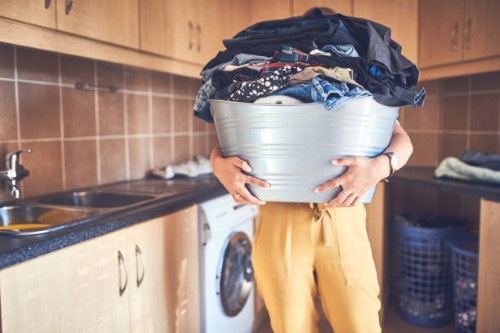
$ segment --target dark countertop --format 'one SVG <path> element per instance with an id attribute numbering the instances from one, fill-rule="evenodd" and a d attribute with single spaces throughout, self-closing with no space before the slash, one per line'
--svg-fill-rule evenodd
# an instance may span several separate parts
<path id="1" fill-rule="evenodd" d="M 438 190 L 452 192 L 479 197 L 494 201 L 500 201 L 500 186 L 493 184 L 464 181 L 452 179 L 436 178 L 434 174 L 435 167 L 405 167 L 394 175 L 390 180 L 390 182 L 399 183 L 404 183 L 422 186 L 432 187 Z"/>
<path id="2" fill-rule="evenodd" d="M 29 236 L 20 236 L 0 235 L 0 269 L 2 269 L 75 244 L 100 236 L 125 227 L 171 213 L 228 193 L 218 181 L 214 181 L 212 185 L 208 185 L 201 191 L 191 191 L 164 198 L 160 197 L 120 209 L 84 220 L 60 230 L 43 235 Z"/>

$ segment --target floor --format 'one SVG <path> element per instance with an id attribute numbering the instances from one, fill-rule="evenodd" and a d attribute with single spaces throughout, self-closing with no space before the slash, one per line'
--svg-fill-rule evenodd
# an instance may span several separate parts
<path id="1" fill-rule="evenodd" d="M 450 325 L 445 327 L 435 329 L 423 328 L 417 327 L 407 323 L 400 317 L 396 307 L 396 305 L 390 304 L 386 315 L 386 319 L 381 333 L 450 333 L 454 333 L 455 331 L 454 325 Z M 322 314 L 320 320 L 318 323 L 319 333 L 331 333 L 333 332 L 329 324 Z M 268 322 L 264 322 L 255 333 L 273 333 Z"/>

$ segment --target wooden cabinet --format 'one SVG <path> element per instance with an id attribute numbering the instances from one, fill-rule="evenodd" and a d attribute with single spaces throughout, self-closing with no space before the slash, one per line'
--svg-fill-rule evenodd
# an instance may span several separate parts
<path id="1" fill-rule="evenodd" d="M 500 0 L 420 0 L 420 23 L 421 27 L 420 40 L 420 55 L 422 67 L 430 67 L 496 56 L 500 55 L 500 35 L 496 32 L 500 31 L 500 22 L 497 18 L 500 14 Z"/>
<path id="2" fill-rule="evenodd" d="M 200 332 L 199 303 L 197 209 L 193 207 L 90 240 L 1 271 L 0 277 L 2 333 L 61 332 L 139 332 L 143 333 L 166 332 Z"/>
<path id="3" fill-rule="evenodd" d="M 118 2 L 113 0 L 69 0 L 63 1 L 57 1 L 57 29 L 66 32 L 99 40 L 132 48 L 139 49 L 139 7 L 138 0 L 123 0 Z"/>
<path id="4" fill-rule="evenodd" d="M 292 5 L 291 0 L 276 0 L 272 1 L 264 0 L 251 0 L 250 3 L 251 3 L 250 14 L 251 24 L 253 24 L 261 21 L 282 19 L 292 16 Z"/>
<path id="5" fill-rule="evenodd" d="M 354 0 L 354 7 L 353 16 L 360 17 L 378 22 L 390 28 L 392 33 L 392 39 L 399 43 L 402 47 L 402 54 L 416 64 L 418 59 L 418 31 L 419 27 L 418 22 L 418 0 L 389 0 L 381 1 L 359 0 Z"/>
<path id="6" fill-rule="evenodd" d="M 306 11 L 312 7 L 325 7 L 330 8 L 341 14 L 348 16 L 352 16 L 352 7 L 353 5 L 352 0 L 292 0 L 292 11 L 294 16 L 303 15 Z"/>
<path id="7" fill-rule="evenodd" d="M 56 27 L 56 19 L 55 0 L 2 0 L 0 6 L 0 17 L 10 18 L 11 19 L 45 27 L 55 29 Z"/>

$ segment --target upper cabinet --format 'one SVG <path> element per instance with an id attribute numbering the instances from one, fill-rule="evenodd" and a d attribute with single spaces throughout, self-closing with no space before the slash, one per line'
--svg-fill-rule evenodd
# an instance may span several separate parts
<path id="1" fill-rule="evenodd" d="M 417 0 L 386 0 L 382 1 L 360 0 L 354 0 L 354 9 L 353 16 L 360 17 L 378 22 L 390 28 L 391 28 L 392 38 L 402 46 L 402 54 L 415 63 L 417 63 L 418 57 L 418 2 Z"/>
<path id="2" fill-rule="evenodd" d="M 292 0 L 292 12 L 294 16 L 303 15 L 306 11 L 312 7 L 326 7 L 332 9 L 341 14 L 348 16 L 352 16 L 352 9 L 353 5 L 352 0 L 306 0 L 308 1 L 300 0 Z"/>
<path id="3" fill-rule="evenodd" d="M 292 15 L 292 0 L 276 0 L 272 1 L 266 0 L 250 0 L 251 5 L 250 12 L 251 25 L 261 21 L 274 20 L 286 18 Z"/>
<path id="4" fill-rule="evenodd" d="M 500 14 L 500 1 L 496 0 L 420 0 L 420 23 L 421 27 L 420 38 L 420 58 L 422 67 L 430 67 L 455 63 L 500 55 L 500 22 L 498 18 Z"/>
<path id="5" fill-rule="evenodd" d="M 132 48 L 139 49 L 139 9 L 138 0 L 124 0 L 120 1 L 112 0 L 57 0 L 57 29 L 66 32 Z"/>
<path id="6" fill-rule="evenodd" d="M 56 28 L 56 21 L 55 0 L 2 0 L 0 6 L 0 17 L 4 17 L 28 23 L 54 29 Z"/>

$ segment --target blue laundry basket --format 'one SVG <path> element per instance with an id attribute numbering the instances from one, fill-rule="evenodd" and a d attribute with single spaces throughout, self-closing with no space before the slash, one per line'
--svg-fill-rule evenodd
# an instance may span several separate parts
<path id="1" fill-rule="evenodd" d="M 440 327 L 450 324 L 453 320 L 453 291 L 451 261 L 451 252 L 447 242 L 453 240 L 463 234 L 464 221 L 442 217 L 434 217 L 436 222 L 448 221 L 441 227 L 433 227 L 431 222 L 427 227 L 415 226 L 416 218 L 411 221 L 403 216 L 398 216 L 394 221 L 394 226 L 397 242 L 399 289 L 399 311 L 404 320 L 414 325 L 424 327 Z"/>
<path id="2" fill-rule="evenodd" d="M 455 324 L 457 333 L 474 333 L 476 330 L 477 306 L 478 267 L 478 254 L 479 246 L 477 237 L 469 237 L 469 238 L 453 241 L 449 245 L 451 249 L 452 257 L 452 266 L 454 286 L 455 314 Z"/>

